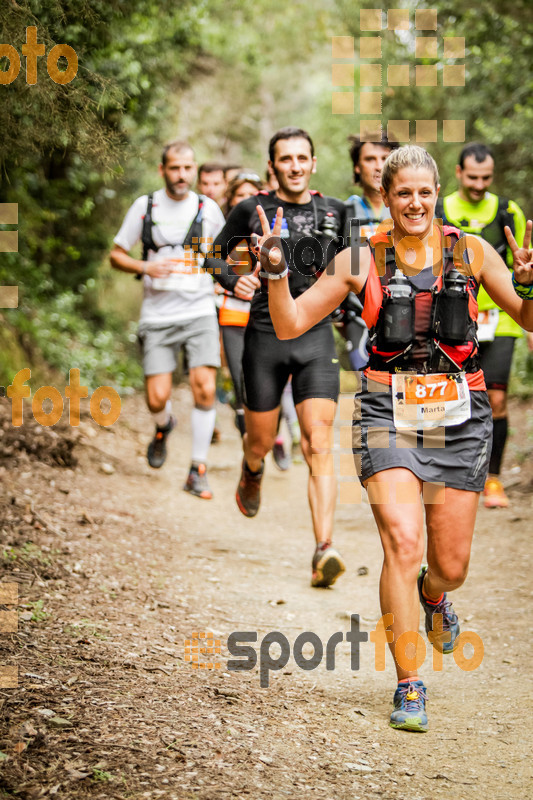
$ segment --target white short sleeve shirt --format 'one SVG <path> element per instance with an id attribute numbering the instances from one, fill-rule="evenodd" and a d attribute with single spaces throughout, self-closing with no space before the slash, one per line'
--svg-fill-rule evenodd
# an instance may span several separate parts
<path id="1" fill-rule="evenodd" d="M 144 275 L 144 297 L 141 310 L 140 323 L 161 327 L 165 325 L 216 314 L 213 280 L 210 275 L 202 271 L 198 262 L 194 263 L 187 259 L 182 245 L 191 224 L 198 212 L 198 195 L 191 190 L 183 200 L 177 201 L 168 196 L 164 188 L 153 193 L 152 222 L 152 236 L 154 244 L 160 248 L 157 252 L 149 251 L 148 261 L 168 258 L 175 259 L 176 269 L 169 279 L 154 279 Z M 136 199 L 128 211 L 114 242 L 128 252 L 132 249 L 142 236 L 143 221 L 147 208 L 148 196 L 144 195 Z M 204 198 L 202 235 L 214 241 L 224 224 L 224 218 L 217 204 L 209 198 Z"/>

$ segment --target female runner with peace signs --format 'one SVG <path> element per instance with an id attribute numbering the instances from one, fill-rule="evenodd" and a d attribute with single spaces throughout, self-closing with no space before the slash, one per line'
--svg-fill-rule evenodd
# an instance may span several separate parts
<path id="1" fill-rule="evenodd" d="M 418 675 L 421 648 L 412 656 L 411 641 L 416 648 L 420 600 L 430 641 L 440 653 L 452 653 L 458 645 L 459 623 L 446 593 L 463 584 L 467 573 L 479 494 L 484 486 L 491 447 L 491 412 L 478 355 L 476 331 L 478 285 L 483 285 L 493 300 L 526 330 L 533 330 L 533 266 L 529 247 L 533 223 L 528 221 L 522 248 L 518 246 L 509 228 L 505 229 L 514 260 L 513 274 L 489 243 L 475 236 L 463 237 L 458 230 L 434 221 L 434 209 L 440 186 L 437 167 L 431 156 L 421 147 L 405 146 L 390 153 L 382 172 L 382 196 L 392 219 L 358 252 L 347 249 L 338 254 L 314 286 L 295 301 L 289 293 L 285 260 L 280 248 L 281 216 L 279 209 L 272 234 L 262 209 L 258 207 L 264 232 L 256 247 L 262 270 L 270 278 L 268 307 L 279 339 L 297 338 L 336 308 L 350 291 L 357 293 L 364 306 L 363 318 L 370 329 L 370 360 L 355 398 L 353 430 L 354 456 L 360 480 L 367 491 L 382 542 L 384 557 L 380 583 L 380 599 L 383 618 L 382 636 L 390 642 L 398 677 L 390 723 L 394 728 L 427 731 L 426 688 Z M 428 567 L 420 569 L 424 548 L 424 508 Z"/>

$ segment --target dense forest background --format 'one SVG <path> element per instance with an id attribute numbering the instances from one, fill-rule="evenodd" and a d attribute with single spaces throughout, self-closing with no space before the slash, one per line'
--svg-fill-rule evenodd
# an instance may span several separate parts
<path id="1" fill-rule="evenodd" d="M 80 0 L 1 0 L 0 42 L 12 44 L 21 54 L 28 26 L 34 25 L 47 53 L 54 44 L 66 43 L 76 50 L 80 70 L 72 83 L 61 86 L 48 77 L 45 58 L 40 58 L 36 85 L 25 83 L 25 59 L 15 82 L 0 86 L 0 201 L 19 204 L 19 253 L 0 254 L 0 285 L 19 284 L 19 309 L 0 311 L 0 382 L 5 385 L 21 367 L 67 375 L 70 367 L 80 367 L 83 381 L 93 387 L 106 382 L 127 393 L 140 386 L 141 374 L 135 350 L 135 327 L 141 287 L 128 276 L 111 273 L 106 254 L 128 206 L 138 194 L 159 186 L 157 167 L 161 145 L 170 138 L 185 137 L 194 145 L 198 161 L 217 159 L 264 171 L 268 139 L 279 126 L 291 124 L 309 129 L 315 141 L 319 161 L 314 187 L 345 199 L 353 190 L 347 136 L 359 131 L 358 100 L 360 63 L 358 58 L 359 8 L 409 9 L 409 31 L 382 31 L 383 64 L 436 64 L 457 63 L 443 58 L 442 36 L 465 37 L 466 86 L 444 87 L 384 87 L 383 119 L 438 119 L 439 142 L 427 146 L 439 163 L 445 193 L 455 188 L 453 172 L 460 144 L 442 142 L 442 120 L 465 119 L 467 140 L 482 140 L 495 147 L 497 172 L 494 190 L 518 201 L 528 217 L 533 215 L 531 130 L 533 123 L 533 36 L 530 0 L 490 0 L 470 8 L 458 0 L 391 3 L 347 0 L 268 0 Z M 332 36 L 355 36 L 355 114 L 332 114 Z M 426 8 L 438 10 L 438 58 L 415 60 L 415 11 Z M 515 390 L 523 392 L 533 380 L 533 369 L 524 344 L 515 365 Z M 4 57 L 0 69 L 9 68 Z"/>

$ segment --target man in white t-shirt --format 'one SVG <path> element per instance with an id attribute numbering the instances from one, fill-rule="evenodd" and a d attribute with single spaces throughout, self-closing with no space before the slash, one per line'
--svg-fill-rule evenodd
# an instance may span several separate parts
<path id="1" fill-rule="evenodd" d="M 144 292 L 139 328 L 139 339 L 142 345 L 146 398 L 156 426 L 155 435 L 148 448 L 148 463 L 154 468 L 162 467 L 166 457 L 166 440 L 176 423 L 171 411 L 172 374 L 176 366 L 176 357 L 181 347 L 185 348 L 194 403 L 191 417 L 192 439 L 191 467 L 184 490 L 208 500 L 213 496 L 206 477 L 206 462 L 215 422 L 216 369 L 220 366 L 219 338 L 214 296 L 214 285 L 211 276 L 202 270 L 203 256 L 199 249 L 207 250 L 207 245 L 198 243 L 200 237 L 213 241 L 225 223 L 217 203 L 190 190 L 198 175 L 193 149 L 186 142 L 174 141 L 164 147 L 159 170 L 166 187 L 138 198 L 130 208 L 116 237 L 110 256 L 111 266 L 142 277 Z M 133 259 L 128 253 L 140 239 L 143 243 L 143 258 Z"/>

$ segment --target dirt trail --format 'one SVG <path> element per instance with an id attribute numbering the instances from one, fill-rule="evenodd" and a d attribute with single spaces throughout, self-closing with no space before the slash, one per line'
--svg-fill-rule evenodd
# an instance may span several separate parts
<path id="1" fill-rule="evenodd" d="M 509 511 L 479 511 L 469 579 L 453 596 L 463 629 L 480 634 L 486 651 L 480 668 L 468 673 L 446 658 L 442 672 L 432 671 L 430 645 L 422 671 L 429 689 L 430 732 L 416 736 L 388 728 L 394 677 L 389 655 L 385 672 L 374 670 L 374 644 L 361 644 L 359 670 L 351 670 L 350 646 L 345 640 L 337 646 L 335 670 L 327 671 L 325 661 L 308 672 L 298 668 L 291 653 L 298 634 L 312 630 L 325 645 L 332 633 L 349 631 L 351 614 L 360 614 L 361 630 L 371 632 L 379 618 L 378 587 L 381 551 L 368 504 L 337 506 L 335 540 L 347 563 L 347 572 L 330 591 L 309 588 L 312 541 L 304 465 L 295 465 L 283 475 L 268 461 L 260 514 L 252 521 L 242 517 L 233 502 L 241 447 L 229 407 L 219 409 L 222 442 L 211 448 L 210 481 L 216 497 L 207 503 L 182 492 L 189 456 L 189 394 L 181 387 L 173 397 L 180 425 L 169 441 L 170 456 L 162 471 L 150 471 L 143 458 L 149 436 L 148 417 L 139 396 L 125 402 L 119 422 L 106 431 L 85 418 L 79 431 L 41 432 L 36 452 L 20 443 L 37 441 L 32 422 L 18 440 L 4 415 L 4 449 L 1 460 L 0 526 L 2 530 L 1 582 L 18 582 L 20 599 L 18 633 L 1 633 L 2 665 L 19 666 L 19 687 L 1 689 L 0 796 L 23 798 L 163 798 L 171 800 L 234 798 L 404 799 L 505 800 L 531 797 L 531 670 L 530 607 L 533 421 L 526 407 L 515 406 L 512 419 L 516 432 L 506 460 L 509 467 L 523 461 L 521 474 L 505 474 L 515 484 Z M 227 638 L 233 631 L 256 631 L 258 652 L 265 634 L 280 630 L 290 643 L 291 657 L 284 668 L 270 674 L 270 687 L 261 689 L 259 671 L 234 672 L 227 669 Z M 185 658 L 184 642 L 195 631 L 213 631 L 222 642 L 219 670 L 194 670 Z M 77 456 L 77 466 L 57 466 L 57 442 L 64 442 L 58 453 Z"/>

